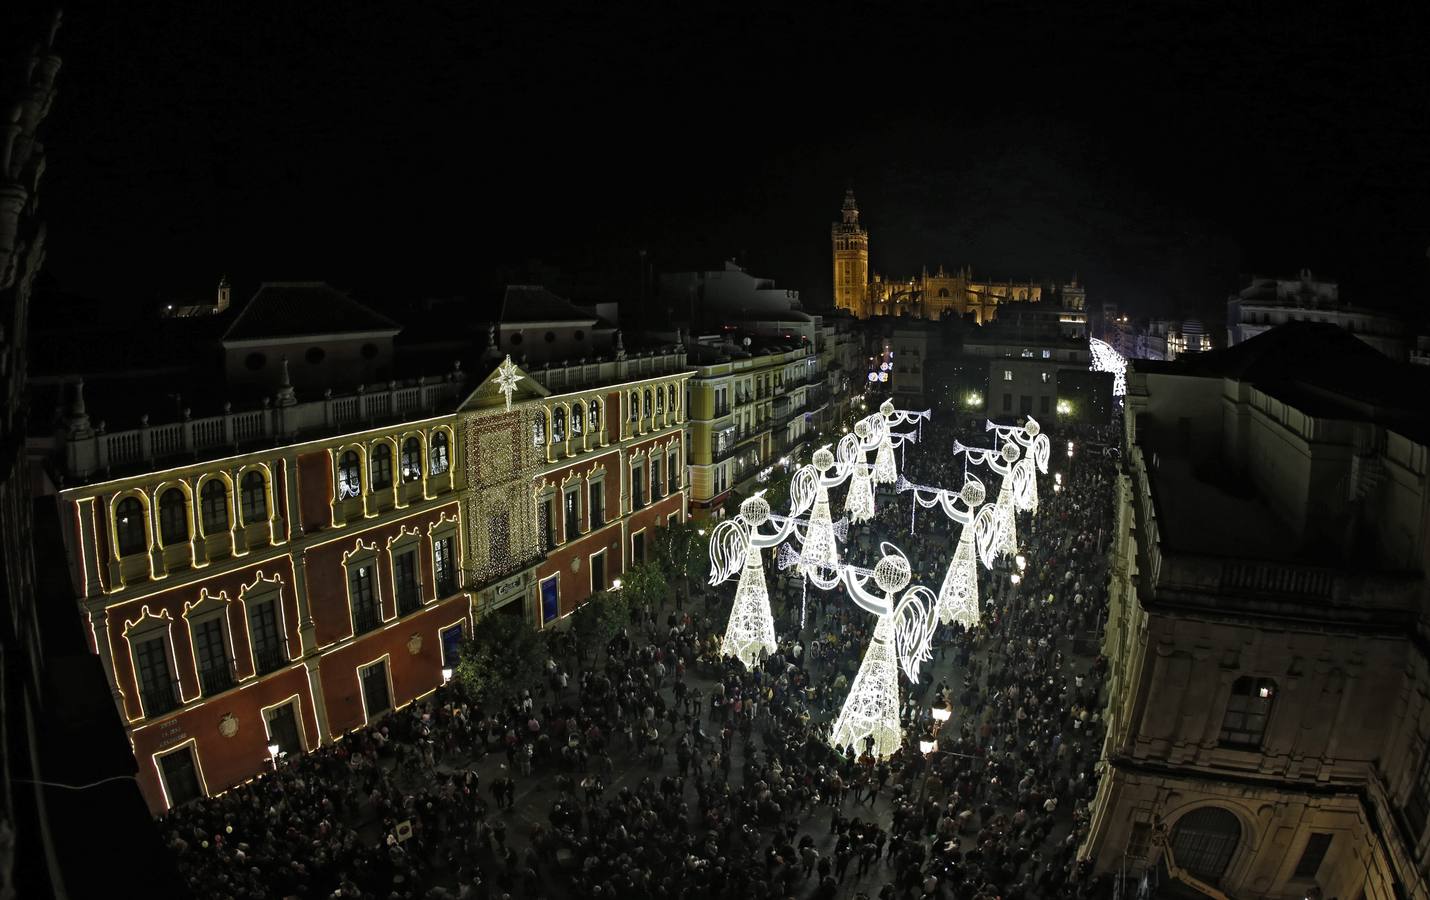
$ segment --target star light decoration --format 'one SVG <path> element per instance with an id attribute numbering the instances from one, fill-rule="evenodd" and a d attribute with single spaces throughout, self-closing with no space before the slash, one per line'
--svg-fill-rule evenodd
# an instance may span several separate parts
<path id="1" fill-rule="evenodd" d="M 524 376 L 518 374 L 518 369 L 508 354 L 498 368 L 495 386 L 496 390 L 504 394 L 506 409 L 509 413 L 511 407 L 511 398 L 516 388 L 517 382 L 522 380 Z"/>

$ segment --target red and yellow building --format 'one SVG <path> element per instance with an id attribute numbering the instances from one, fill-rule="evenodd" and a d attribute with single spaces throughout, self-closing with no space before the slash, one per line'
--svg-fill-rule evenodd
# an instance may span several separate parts
<path id="1" fill-rule="evenodd" d="M 487 613 L 521 614 L 536 627 L 550 626 L 652 551 L 653 530 L 685 518 L 685 354 L 678 352 L 525 372 L 512 367 L 515 385 L 491 377 L 469 390 L 459 374 L 300 404 L 285 377 L 277 403 L 256 411 L 110 433 L 91 428 L 81 400 L 72 411 L 66 449 L 68 485 L 57 494 L 74 589 L 92 651 L 100 657 L 138 762 L 140 786 L 154 812 L 247 780 L 271 765 L 271 754 L 309 751 L 435 690 L 454 661 L 458 643 Z"/>

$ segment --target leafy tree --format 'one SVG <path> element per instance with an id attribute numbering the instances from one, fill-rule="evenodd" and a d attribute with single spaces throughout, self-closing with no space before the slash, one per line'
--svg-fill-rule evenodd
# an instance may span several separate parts
<path id="1" fill-rule="evenodd" d="M 472 636 L 462 643 L 459 661 L 452 675 L 465 693 L 477 701 L 488 704 L 499 702 L 504 694 L 527 687 L 541 677 L 548 647 L 542 635 L 519 617 L 494 613 L 479 620 Z"/>
<path id="2" fill-rule="evenodd" d="M 578 607 L 571 617 L 571 632 L 577 644 L 579 659 L 588 649 L 597 650 L 607 645 L 620 629 L 629 622 L 629 602 L 624 590 L 597 592 L 585 603 Z"/>
<path id="3" fill-rule="evenodd" d="M 623 577 L 622 591 L 628 609 L 639 609 L 647 603 L 654 610 L 661 605 L 669 594 L 669 585 L 665 573 L 659 564 L 640 564 L 629 569 Z"/>

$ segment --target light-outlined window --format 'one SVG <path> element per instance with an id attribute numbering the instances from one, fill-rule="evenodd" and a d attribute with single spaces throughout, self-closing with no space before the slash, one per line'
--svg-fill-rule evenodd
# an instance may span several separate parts
<path id="1" fill-rule="evenodd" d="M 557 406 L 552 410 L 551 417 L 552 424 L 551 429 L 552 443 L 563 443 L 566 439 L 566 414 L 564 406 Z"/>
<path id="2" fill-rule="evenodd" d="M 576 539 L 580 534 L 580 505 L 579 501 L 580 491 L 579 485 L 571 485 L 563 490 L 562 501 L 563 510 L 564 540 L 569 541 Z"/>
<path id="3" fill-rule="evenodd" d="M 348 564 L 348 573 L 349 591 L 355 635 L 362 634 L 376 629 L 381 623 L 381 610 L 375 582 L 375 562 L 371 560 Z"/>
<path id="4" fill-rule="evenodd" d="M 402 483 L 408 483 L 420 480 L 422 476 L 421 441 L 415 436 L 410 436 L 403 441 L 399 462 Z"/>
<path id="5" fill-rule="evenodd" d="M 268 517 L 267 486 L 265 476 L 259 470 L 249 470 L 243 477 L 240 483 L 240 507 L 244 525 L 251 525 L 266 521 Z"/>
<path id="6" fill-rule="evenodd" d="M 305 752 L 306 747 L 300 723 L 300 703 L 298 697 L 293 697 L 272 707 L 264 708 L 263 713 L 268 745 L 277 744 L 280 754 L 301 754 Z"/>
<path id="7" fill-rule="evenodd" d="M 589 559 L 590 587 L 591 593 L 603 591 L 609 586 L 606 562 L 607 553 L 604 548 L 590 555 Z"/>
<path id="8" fill-rule="evenodd" d="M 1277 691 L 1277 684 L 1269 679 L 1242 676 L 1234 682 L 1227 703 L 1220 732 L 1219 741 L 1222 746 L 1238 749 L 1259 749 L 1262 744 L 1266 728 Z"/>
<path id="9" fill-rule="evenodd" d="M 392 708 L 391 688 L 386 655 L 382 658 L 357 669 L 365 716 L 369 722 Z"/>
<path id="10" fill-rule="evenodd" d="M 652 500 L 656 500 L 661 499 L 664 495 L 664 486 L 662 476 L 662 463 L 661 458 L 658 454 L 654 454 L 649 458 L 651 489 L 651 494 Z"/>
<path id="11" fill-rule="evenodd" d="M 442 599 L 456 592 L 456 571 L 454 555 L 454 539 L 451 535 L 435 536 L 432 541 L 433 555 L 433 568 L 437 599 Z"/>
<path id="12" fill-rule="evenodd" d="M 161 493 L 159 499 L 159 516 L 161 540 L 164 546 L 171 546 L 188 540 L 190 536 L 188 519 L 189 506 L 187 497 L 183 490 L 172 486 Z"/>
<path id="13" fill-rule="evenodd" d="M 667 399 L 667 410 L 671 417 L 675 417 L 677 413 L 677 406 L 676 401 L 677 393 L 674 385 L 668 385 L 666 389 Z"/>
<path id="14" fill-rule="evenodd" d="M 243 598 L 247 613 L 250 645 L 253 654 L 256 674 L 264 675 L 283 667 L 289 661 L 284 643 L 277 604 L 280 598 L 276 595 L 256 598 Z"/>
<path id="15" fill-rule="evenodd" d="M 115 518 L 116 540 L 120 556 L 134 555 L 145 552 L 148 548 L 145 505 L 136 497 L 132 496 L 123 499 L 115 506 Z"/>
<path id="16" fill-rule="evenodd" d="M 361 496 L 362 490 L 361 460 L 357 450 L 348 450 L 341 455 L 338 465 L 338 500 L 344 500 Z"/>
<path id="17" fill-rule="evenodd" d="M 646 487 L 644 465 L 638 461 L 631 465 L 632 510 L 638 510 L 646 506 Z"/>
<path id="18" fill-rule="evenodd" d="M 641 529 L 631 534 L 631 558 L 632 565 L 640 564 L 646 561 L 646 540 L 645 529 Z"/>
<path id="19" fill-rule="evenodd" d="M 437 430 L 432 433 L 429 451 L 429 475 L 438 476 L 446 473 L 450 466 L 450 450 L 448 433 L 444 430 Z"/>
<path id="20" fill-rule="evenodd" d="M 228 530 L 230 526 L 229 519 L 229 503 L 227 483 L 222 478 L 211 478 L 203 484 L 200 493 L 200 505 L 202 526 L 204 535 L 208 536 Z"/>
<path id="21" fill-rule="evenodd" d="M 642 418 L 651 418 L 653 410 L 652 397 L 652 392 L 650 388 L 646 388 L 643 393 L 643 407 Z"/>
<path id="22" fill-rule="evenodd" d="M 665 411 L 665 403 L 664 399 L 665 393 L 663 388 L 658 386 L 655 390 L 654 394 L 655 408 L 656 415 L 664 415 Z"/>
<path id="23" fill-rule="evenodd" d="M 543 549 L 548 549 L 557 545 L 557 516 L 555 495 L 553 491 L 548 490 L 537 498 L 539 525 L 539 533 L 543 542 Z"/>
<path id="24" fill-rule="evenodd" d="M 593 530 L 602 527 L 605 523 L 604 485 L 603 480 L 590 480 L 588 484 L 588 503 L 590 527 Z"/>
<path id="25" fill-rule="evenodd" d="M 593 399 L 589 402 L 588 413 L 589 430 L 594 435 L 598 434 L 601 427 L 600 403 L 597 399 Z"/>
<path id="26" fill-rule="evenodd" d="M 582 402 L 578 401 L 571 406 L 571 416 L 570 423 L 572 437 L 579 437 L 583 436 L 585 429 L 585 421 L 584 406 Z"/>
<path id="27" fill-rule="evenodd" d="M 414 545 L 392 552 L 393 577 L 399 616 L 409 614 L 419 609 L 422 605 L 420 582 L 418 576 L 417 550 Z"/>
<path id="28" fill-rule="evenodd" d="M 392 474 L 392 452 L 391 447 L 386 441 L 376 443 L 371 452 L 370 465 L 370 486 L 373 491 L 383 490 L 391 487 L 393 482 Z"/>
<path id="29" fill-rule="evenodd" d="M 141 701 L 145 716 L 150 718 L 164 714 L 178 707 L 180 702 L 169 643 L 167 627 L 130 635 L 130 640 Z"/>
<path id="30" fill-rule="evenodd" d="M 464 636 L 464 623 L 458 622 L 439 630 L 439 643 L 441 651 L 442 667 L 447 668 L 455 668 L 460 661 L 460 649 Z"/>
<path id="31" fill-rule="evenodd" d="M 678 451 L 672 450 L 668 455 L 667 459 L 670 487 L 672 491 L 679 490 L 682 483 L 681 472 L 681 468 L 678 464 Z"/>
<path id="32" fill-rule="evenodd" d="M 632 390 L 628 395 L 629 416 L 630 422 L 636 422 L 640 417 L 640 398 L 638 392 Z"/>
<path id="33" fill-rule="evenodd" d="M 234 686 L 234 669 L 230 649 L 225 638 L 225 623 L 226 609 L 220 606 L 215 612 L 190 620 L 189 624 L 195 663 L 203 696 L 210 697 L 230 689 Z"/>
<path id="34" fill-rule="evenodd" d="M 181 806 L 204 796 L 204 792 L 201 782 L 194 753 L 194 742 L 190 741 L 154 757 L 162 780 L 162 787 L 171 809 Z"/>

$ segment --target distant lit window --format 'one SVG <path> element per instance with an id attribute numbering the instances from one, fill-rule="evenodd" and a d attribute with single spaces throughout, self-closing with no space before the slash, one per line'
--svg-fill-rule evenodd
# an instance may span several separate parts
<path id="1" fill-rule="evenodd" d="M 390 445 L 385 442 L 381 442 L 376 444 L 371 454 L 370 465 L 371 469 L 370 474 L 371 490 L 379 490 L 390 488 L 393 482 L 392 469 L 392 453 Z"/>
<path id="2" fill-rule="evenodd" d="M 643 418 L 650 418 L 652 414 L 652 392 L 648 387 L 644 392 L 644 397 L 643 412 L 642 414 Z"/>
<path id="3" fill-rule="evenodd" d="M 600 428 L 600 410 L 599 401 L 592 399 L 589 404 L 589 424 L 591 432 L 597 432 Z"/>
<path id="4" fill-rule="evenodd" d="M 584 432 L 584 421 L 585 417 L 583 404 L 579 401 L 571 407 L 571 432 L 574 437 L 582 436 Z"/>
<path id="5" fill-rule="evenodd" d="M 1046 384 L 1050 382 L 1051 375 L 1047 372 L 1040 373 L 1042 383 Z"/>
<path id="6" fill-rule="evenodd" d="M 404 483 L 419 480 L 422 474 L 421 457 L 421 443 L 417 437 L 413 436 L 406 439 L 401 447 L 400 464 L 401 479 Z"/>
<path id="7" fill-rule="evenodd" d="M 1277 684 L 1269 679 L 1260 679 L 1244 676 L 1234 682 L 1227 704 L 1220 733 L 1220 742 L 1225 746 L 1247 749 L 1259 749 L 1262 744 L 1269 717 L 1277 691 Z"/>
<path id="8" fill-rule="evenodd" d="M 221 478 L 212 478 L 203 485 L 200 496 L 201 517 L 204 534 L 209 535 L 229 529 L 228 498 L 227 486 Z"/>
<path id="9" fill-rule="evenodd" d="M 564 408 L 558 407 L 552 411 L 552 439 L 553 443 L 560 443 L 565 441 L 566 437 L 566 416 Z"/>
<path id="10" fill-rule="evenodd" d="M 448 470 L 450 464 L 449 455 L 449 441 L 447 432 L 443 430 L 433 432 L 431 439 L 431 445 L 429 449 L 429 474 L 434 476 L 445 474 Z"/>
<path id="11" fill-rule="evenodd" d="M 268 518 L 266 482 L 262 473 L 256 470 L 251 470 L 244 475 L 240 485 L 240 494 L 241 508 L 244 524 L 249 525 L 264 521 Z"/>
<path id="12" fill-rule="evenodd" d="M 1013 374 L 1012 370 L 1004 370 L 1003 375 L 1003 381 L 1013 381 Z"/>
<path id="13" fill-rule="evenodd" d="M 1051 351 L 1046 349 L 1041 351 L 1042 359 L 1051 359 Z"/>
<path id="14" fill-rule="evenodd" d="M 120 556 L 127 556 L 140 553 L 147 549 L 147 541 L 145 525 L 145 510 L 139 499 L 131 496 L 124 499 L 116 507 L 115 517 L 116 537 Z"/>
<path id="15" fill-rule="evenodd" d="M 340 459 L 338 470 L 338 495 L 340 500 L 361 496 L 361 464 L 359 456 L 356 451 L 350 451 L 344 453 Z"/>
<path id="16" fill-rule="evenodd" d="M 640 411 L 639 407 L 640 399 L 639 394 L 632 390 L 629 395 L 629 417 L 632 422 L 637 421 L 640 416 Z"/>

